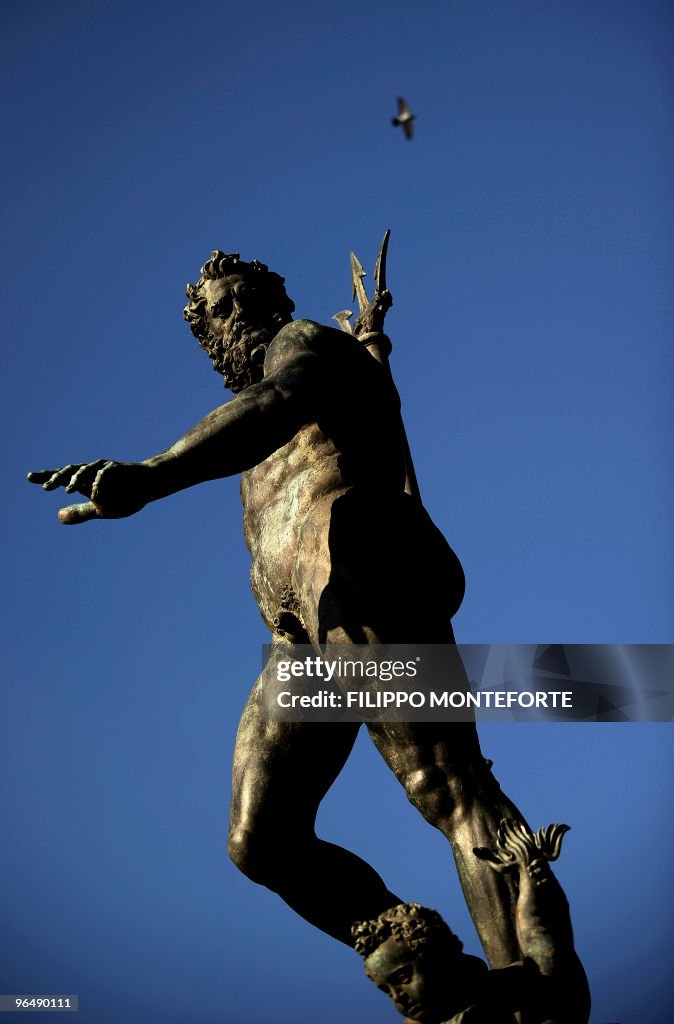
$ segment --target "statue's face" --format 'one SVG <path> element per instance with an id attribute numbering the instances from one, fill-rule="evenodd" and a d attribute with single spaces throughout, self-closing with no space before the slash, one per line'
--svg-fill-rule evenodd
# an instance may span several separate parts
<path id="1" fill-rule="evenodd" d="M 405 945 L 390 937 L 365 960 L 366 972 L 379 988 L 389 996 L 400 1013 L 424 1024 L 431 1024 L 444 1019 L 444 1008 L 449 1002 L 447 989 L 448 977 L 447 964 L 443 964 L 444 970 L 434 961 L 425 957 L 419 958 Z"/>
<path id="2" fill-rule="evenodd" d="M 261 379 L 266 348 L 280 328 L 291 319 L 289 313 L 280 309 L 278 287 L 274 287 L 262 274 L 234 273 L 226 277 L 203 282 L 203 292 L 206 298 L 212 338 L 203 344 L 217 371 L 223 374 L 226 386 L 235 392 Z"/>
<path id="3" fill-rule="evenodd" d="M 251 275 L 234 274 L 224 278 L 205 281 L 203 289 L 207 299 L 209 316 L 214 334 L 220 338 L 225 345 L 238 341 L 243 334 L 263 325 L 265 318 L 265 290 L 260 288 Z"/>

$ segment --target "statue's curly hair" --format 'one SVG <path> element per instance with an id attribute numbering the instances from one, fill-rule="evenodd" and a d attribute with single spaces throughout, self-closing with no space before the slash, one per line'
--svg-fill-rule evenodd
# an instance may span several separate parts
<path id="1" fill-rule="evenodd" d="M 408 947 L 410 951 L 422 955 L 432 948 L 435 956 L 436 951 L 448 956 L 455 956 L 461 953 L 463 944 L 443 920 L 437 911 L 424 907 L 417 903 L 408 903 L 395 906 L 385 911 L 373 920 L 357 922 L 351 929 L 355 951 L 366 959 L 389 938 L 391 937 Z"/>
<path id="2" fill-rule="evenodd" d="M 187 284 L 186 292 L 189 301 L 183 312 L 184 318 L 189 324 L 192 332 L 204 349 L 212 339 L 212 335 L 206 300 L 203 290 L 204 281 L 223 278 L 235 273 L 265 275 L 264 280 L 272 290 L 276 292 L 280 312 L 289 318 L 296 306 L 287 295 L 284 286 L 284 278 L 272 271 L 266 265 L 255 259 L 249 263 L 241 260 L 238 253 L 226 254 L 219 250 L 214 250 L 210 259 L 205 263 L 200 272 L 201 276 L 196 284 Z"/>

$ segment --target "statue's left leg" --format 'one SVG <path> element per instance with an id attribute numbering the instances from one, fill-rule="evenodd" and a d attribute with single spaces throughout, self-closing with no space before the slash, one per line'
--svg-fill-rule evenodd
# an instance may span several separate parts
<path id="1" fill-rule="evenodd" d="M 271 889 L 311 924 L 351 946 L 351 927 L 357 920 L 370 919 L 400 902 L 370 865 L 349 851 L 318 837 L 314 827 L 319 805 L 348 758 L 360 726 L 352 722 L 275 721 L 269 713 L 268 690 L 279 659 L 287 658 L 292 645 L 279 642 L 247 701 L 238 730 L 234 755 L 230 828 L 228 848 L 232 860 L 249 878 Z"/>
<path id="2" fill-rule="evenodd" d="M 520 959 L 514 920 L 516 897 L 514 882 L 509 873 L 498 874 L 473 854 L 474 847 L 492 847 L 499 823 L 505 817 L 522 819 L 520 812 L 502 792 L 482 754 L 475 726 L 471 723 L 418 723 L 383 722 L 369 724 L 368 729 L 378 749 L 405 789 L 408 797 L 430 823 L 442 831 L 451 844 L 465 898 L 483 947 L 492 967 L 501 967 Z"/>

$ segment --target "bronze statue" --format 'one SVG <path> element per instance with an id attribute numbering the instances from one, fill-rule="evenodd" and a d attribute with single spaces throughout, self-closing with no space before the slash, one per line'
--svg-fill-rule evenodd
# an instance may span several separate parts
<path id="1" fill-rule="evenodd" d="M 516 963 L 490 971 L 482 959 L 462 953 L 462 945 L 437 912 L 414 903 L 400 905 L 384 912 L 376 920 L 357 923 L 353 930 L 356 951 L 364 957 L 367 976 L 391 999 L 399 1012 L 418 1024 L 513 1024 L 518 1013 L 529 1024 L 588 1024 L 590 1003 L 586 977 L 576 954 L 566 899 L 547 862 L 557 858 L 566 826 L 553 825 L 534 834 L 520 822 L 502 821 L 495 849 L 474 851 L 499 871 L 508 870 L 518 875 L 518 893 L 516 911 L 517 933 L 521 954 Z"/>
<path id="2" fill-rule="evenodd" d="M 383 332 L 383 317 L 392 300 L 383 280 L 383 251 L 378 262 L 377 291 L 349 331 L 348 313 L 340 314 L 343 331 L 306 320 L 292 321 L 294 305 L 285 292 L 283 279 L 261 263 L 214 251 L 197 284 L 188 286 L 185 318 L 235 398 L 214 410 L 167 450 L 138 464 L 105 460 L 28 474 L 47 491 L 63 487 L 88 499 L 60 510 L 60 522 L 70 524 L 135 515 L 148 503 L 207 480 L 240 473 L 245 537 L 252 556 L 251 584 L 262 615 L 281 652 L 293 643 L 426 643 L 446 645 L 447 671 L 462 673 L 450 621 L 464 597 L 462 565 L 419 501 L 401 425 L 399 400 L 384 358 L 391 345 Z M 315 836 L 314 825 L 319 804 L 348 758 L 359 727 L 357 723 L 270 722 L 263 712 L 264 671 L 252 690 L 240 724 L 235 748 L 229 853 L 247 876 L 277 892 L 299 915 L 349 945 L 354 922 L 375 917 L 401 902 L 370 866 L 351 853 Z M 512 881 L 472 855 L 474 847 L 488 847 L 501 819 L 521 817 L 501 791 L 481 751 L 474 724 L 380 722 L 367 725 L 374 743 L 418 810 L 450 840 L 469 908 L 491 965 L 504 966 L 519 958 L 513 916 L 515 889 Z"/>

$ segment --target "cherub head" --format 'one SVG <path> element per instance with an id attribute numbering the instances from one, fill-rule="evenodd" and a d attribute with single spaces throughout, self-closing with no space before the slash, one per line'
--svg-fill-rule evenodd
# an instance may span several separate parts
<path id="1" fill-rule="evenodd" d="M 462 953 L 463 945 L 435 910 L 412 903 L 398 905 L 384 912 L 374 920 L 356 923 L 352 929 L 356 951 L 364 958 L 367 976 L 391 998 L 399 1012 L 423 1024 L 433 1024 L 447 1019 L 463 1006 L 466 983 L 472 980 L 476 964 L 485 969 L 481 961 Z"/>
<path id="2" fill-rule="evenodd" d="M 184 318 L 189 322 L 191 330 L 211 359 L 215 370 L 223 375 L 225 386 L 236 392 L 263 378 L 262 368 L 267 347 L 280 328 L 291 321 L 294 305 L 285 292 L 284 279 L 255 259 L 250 263 L 240 260 L 239 255 L 213 251 L 211 259 L 201 268 L 201 276 L 196 284 L 187 286 L 188 303 L 184 311 Z"/>

